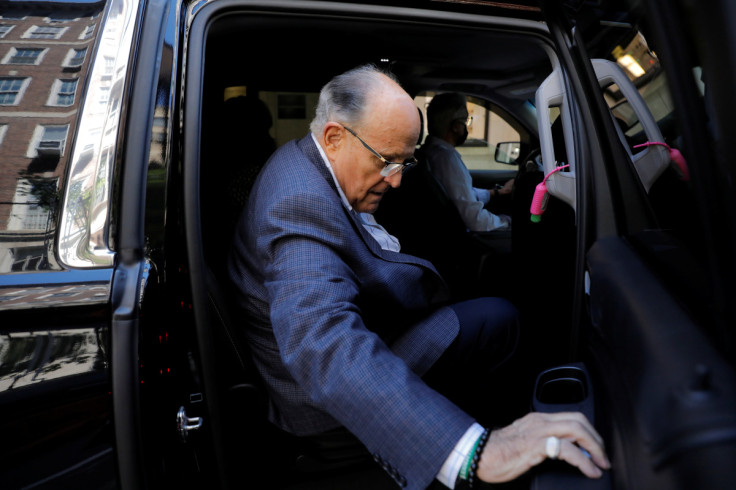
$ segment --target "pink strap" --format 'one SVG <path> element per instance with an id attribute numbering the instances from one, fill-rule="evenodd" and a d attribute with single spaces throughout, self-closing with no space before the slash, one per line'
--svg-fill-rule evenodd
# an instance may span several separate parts
<path id="1" fill-rule="evenodd" d="M 560 166 L 551 171 L 544 177 L 543 181 L 546 181 L 549 177 L 552 174 L 561 170 L 569 167 L 569 164 L 565 164 L 567 165 Z"/>
<path id="2" fill-rule="evenodd" d="M 642 144 L 636 145 L 632 148 L 649 147 L 647 146 L 658 145 L 663 146 L 667 148 L 669 152 L 670 158 L 675 164 L 681 181 L 689 181 L 690 179 L 689 168 L 684 158 L 679 150 L 672 148 L 664 142 L 647 142 Z"/>

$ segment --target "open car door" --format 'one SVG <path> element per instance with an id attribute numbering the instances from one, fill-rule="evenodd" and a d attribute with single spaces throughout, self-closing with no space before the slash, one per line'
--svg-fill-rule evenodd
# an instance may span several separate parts
<path id="1" fill-rule="evenodd" d="M 562 65 L 539 90 L 537 100 L 542 154 L 549 194 L 571 205 L 576 212 L 577 238 L 576 293 L 570 358 L 583 360 L 595 389 L 595 418 L 612 460 L 611 481 L 614 488 L 728 488 L 736 479 L 736 377 L 734 373 L 734 256 L 735 235 L 734 164 L 723 158 L 725 144 L 736 136 L 725 87 L 733 85 L 733 35 L 724 19 L 690 11 L 678 2 L 658 7 L 658 2 L 606 3 L 607 10 L 580 2 L 564 7 L 556 2 L 545 2 L 545 13 Z M 553 137 L 551 116 L 560 113 L 566 161 L 561 161 Z M 726 60 L 719 59 L 695 39 L 715 39 Z"/>

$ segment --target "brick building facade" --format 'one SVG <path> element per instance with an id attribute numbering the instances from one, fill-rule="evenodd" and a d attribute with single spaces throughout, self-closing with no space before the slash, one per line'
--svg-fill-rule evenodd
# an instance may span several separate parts
<path id="1" fill-rule="evenodd" d="M 104 8 L 104 2 L 46 2 L 42 3 L 10 2 L 0 7 L 0 272 L 59 269 L 51 247 L 56 230 L 56 217 L 54 211 L 58 206 L 66 168 L 71 157 L 76 123 L 79 116 L 88 73 L 95 48 L 95 41 Z"/>

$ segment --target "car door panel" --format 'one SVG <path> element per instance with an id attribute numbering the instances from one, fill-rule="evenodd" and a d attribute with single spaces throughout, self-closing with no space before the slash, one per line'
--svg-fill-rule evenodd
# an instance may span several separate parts
<path id="1" fill-rule="evenodd" d="M 597 342 L 593 342 L 592 355 L 601 378 L 608 380 L 598 386 L 604 390 L 604 411 L 618 434 L 612 441 L 614 472 L 620 488 L 727 488 L 733 480 L 734 471 L 731 465 L 700 465 L 706 453 L 715 462 L 736 458 L 736 399 L 733 388 L 736 384 L 733 371 L 671 294 L 640 259 L 631 245 L 619 238 L 598 240 L 588 253 L 587 261 L 590 280 L 590 315 Z"/>
<path id="2" fill-rule="evenodd" d="M 723 335 L 712 320 L 724 314 L 716 309 L 718 284 L 702 265 L 704 261 L 692 243 L 709 239 L 697 222 L 680 220 L 674 229 L 663 225 L 652 191 L 662 169 L 638 168 L 647 165 L 633 151 L 614 124 L 599 81 L 592 76 L 596 71 L 590 58 L 608 55 L 621 60 L 629 43 L 639 35 L 635 29 L 616 43 L 609 40 L 590 57 L 586 49 L 596 49 L 595 42 L 609 35 L 581 20 L 590 10 L 563 13 L 550 2 L 546 3 L 548 19 L 562 61 L 560 82 L 565 82 L 566 101 L 554 101 L 572 105 L 571 113 L 582 112 L 584 127 L 575 127 L 573 116 L 567 121 L 565 139 L 570 159 L 575 159 L 578 182 L 574 191 L 563 193 L 576 208 L 579 231 L 579 259 L 584 259 L 584 279 L 576 286 L 584 289 L 586 300 L 580 304 L 578 332 L 573 334 L 573 344 L 590 370 L 596 394 L 596 426 L 603 435 L 612 460 L 611 479 L 614 488 L 731 488 L 735 477 L 733 465 L 735 442 L 736 386 L 732 361 L 723 355 L 729 348 L 714 341 Z M 675 114 L 682 119 L 680 129 L 690 123 L 686 112 Z M 648 139 L 656 139 L 657 127 L 649 124 Z M 647 79 L 637 80 L 637 91 L 646 90 Z M 639 120 L 654 121 L 650 114 L 639 113 Z M 648 80 L 664 75 L 655 67 Z M 612 1 L 610 6 L 627 10 L 627 6 Z M 627 79 L 616 81 L 630 90 Z M 639 94 L 629 91 L 631 99 L 638 99 Z M 582 33 L 589 32 L 589 46 Z M 546 135 L 540 134 L 544 151 Z M 555 160 L 544 158 L 546 166 Z M 638 110 L 649 109 L 639 103 Z"/>
<path id="3" fill-rule="evenodd" d="M 102 488 L 115 486 L 115 439 L 112 422 L 110 334 L 111 296 L 115 256 L 110 243 L 111 190 L 122 83 L 130 53 L 115 35 L 126 22 L 119 22 L 119 2 L 5 2 L 0 8 L 4 45 L 17 55 L 3 60 L 5 74 L 24 81 L 22 89 L 3 95 L 0 122 L 0 369 L 0 432 L 3 442 L 0 452 L 0 485 L 4 488 Z M 10 81 L 3 75 L 3 87 Z"/>
<path id="4" fill-rule="evenodd" d="M 3 416 L 0 425 L 3 441 L 0 451 L 0 471 L 3 475 L 3 486 L 18 488 L 43 482 L 48 485 L 86 480 L 103 486 L 110 481 L 111 475 L 95 473 L 95 468 L 113 465 L 113 435 L 110 420 L 112 416 L 109 380 L 109 288 L 111 275 L 109 269 L 96 271 L 52 272 L 0 277 L 0 326 L 0 404 Z"/>

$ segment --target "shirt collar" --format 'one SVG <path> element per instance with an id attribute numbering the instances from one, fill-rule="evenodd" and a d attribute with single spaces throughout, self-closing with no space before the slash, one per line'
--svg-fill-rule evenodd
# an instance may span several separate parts
<path id="1" fill-rule="evenodd" d="M 343 203 L 348 210 L 352 211 L 353 209 L 349 203 L 336 177 L 333 169 L 322 147 L 313 133 L 310 133 L 315 144 L 322 158 L 324 163 L 329 171 L 332 177 L 338 191 L 340 197 Z"/>
<path id="2" fill-rule="evenodd" d="M 455 147 L 451 144 L 443 139 L 432 135 L 428 135 L 424 144 L 435 145 L 442 147 L 446 149 L 450 149 L 455 150 Z"/>

